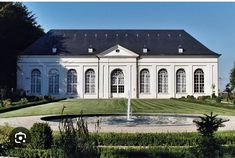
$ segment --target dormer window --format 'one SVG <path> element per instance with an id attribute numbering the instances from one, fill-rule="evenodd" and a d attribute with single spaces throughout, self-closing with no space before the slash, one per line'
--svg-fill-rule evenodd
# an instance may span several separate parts
<path id="1" fill-rule="evenodd" d="M 56 53 L 57 52 L 57 48 L 53 47 L 52 49 L 52 53 Z"/>
<path id="2" fill-rule="evenodd" d="M 184 50 L 181 45 L 178 47 L 178 53 L 183 53 L 184 51 Z"/>
<path id="3" fill-rule="evenodd" d="M 178 52 L 181 53 L 183 53 L 183 48 L 179 48 Z"/>
<path id="4" fill-rule="evenodd" d="M 94 49 L 92 48 L 88 48 L 88 53 L 93 53 L 94 51 Z"/>
<path id="5" fill-rule="evenodd" d="M 147 53 L 148 52 L 148 48 L 143 48 L 143 53 Z"/>

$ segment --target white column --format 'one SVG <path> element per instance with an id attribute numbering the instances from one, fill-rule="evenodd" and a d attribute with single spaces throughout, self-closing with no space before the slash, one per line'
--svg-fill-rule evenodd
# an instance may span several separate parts
<path id="1" fill-rule="evenodd" d="M 186 74 L 186 91 L 188 95 L 193 95 L 193 89 L 194 85 L 193 80 L 194 74 L 193 70 L 193 66 L 190 64 L 187 69 Z"/>

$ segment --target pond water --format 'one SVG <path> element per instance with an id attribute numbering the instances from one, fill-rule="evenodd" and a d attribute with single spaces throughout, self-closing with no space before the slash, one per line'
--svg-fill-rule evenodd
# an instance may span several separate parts
<path id="1" fill-rule="evenodd" d="M 136 116 L 131 116 L 131 120 L 127 120 L 127 116 L 83 116 L 84 120 L 89 124 L 97 124 L 97 123 L 101 126 L 144 126 L 176 126 L 191 125 L 193 124 L 193 120 L 197 119 L 199 117 L 193 116 L 189 116 L 169 115 L 134 115 Z M 48 121 L 52 123 L 57 123 L 61 121 L 61 119 L 59 116 L 53 117 L 54 116 L 50 117 L 45 117 L 40 119 L 47 121 Z M 69 116 L 65 116 L 68 117 L 73 118 L 75 122 L 77 116 L 73 115 Z"/>

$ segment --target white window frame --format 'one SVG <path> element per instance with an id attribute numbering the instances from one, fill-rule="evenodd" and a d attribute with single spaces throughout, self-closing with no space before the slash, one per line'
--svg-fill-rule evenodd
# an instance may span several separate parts
<path id="1" fill-rule="evenodd" d="M 41 71 L 38 69 L 33 69 L 31 72 L 31 94 L 33 95 L 37 95 L 41 94 Z"/>
<path id="2" fill-rule="evenodd" d="M 116 69 L 112 71 L 111 76 L 111 93 L 124 93 L 125 91 L 124 78 L 124 74 L 122 70 L 120 69 Z"/>
<path id="3" fill-rule="evenodd" d="M 168 73 L 166 69 L 160 69 L 158 72 L 158 93 L 168 93 Z"/>
<path id="4" fill-rule="evenodd" d="M 140 72 L 140 93 L 147 94 L 151 93 L 150 92 L 150 73 L 148 69 L 142 69 Z"/>
<path id="5" fill-rule="evenodd" d="M 186 74 L 185 70 L 181 68 L 182 69 L 178 69 L 176 73 L 176 93 L 186 93 Z"/>
<path id="6" fill-rule="evenodd" d="M 95 87 L 96 89 L 95 84 L 95 71 L 92 69 L 88 69 L 85 73 L 85 94 L 95 94 Z"/>
<path id="7" fill-rule="evenodd" d="M 204 83 L 205 79 L 204 76 L 205 78 L 204 72 L 203 70 L 199 68 L 200 69 L 196 69 L 194 72 L 194 93 L 204 93 L 205 84 Z"/>
<path id="8" fill-rule="evenodd" d="M 77 94 L 77 71 L 74 69 L 69 69 L 67 73 L 67 93 L 73 95 Z"/>
<path id="9" fill-rule="evenodd" d="M 50 95 L 58 95 L 59 93 L 59 71 L 57 69 L 53 68 L 51 69 L 50 70 L 48 76 L 49 76 L 48 83 L 48 89 L 49 89 L 48 91 Z"/>

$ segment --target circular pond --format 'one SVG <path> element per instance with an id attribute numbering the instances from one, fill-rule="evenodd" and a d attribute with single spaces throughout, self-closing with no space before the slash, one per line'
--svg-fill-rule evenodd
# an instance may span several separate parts
<path id="1" fill-rule="evenodd" d="M 123 115 L 105 115 L 101 116 L 87 115 L 83 115 L 83 119 L 89 124 L 95 124 L 99 123 L 100 126 L 143 126 L 141 125 L 150 126 L 176 126 L 191 125 L 193 124 L 193 120 L 197 119 L 199 117 L 194 116 L 174 115 L 135 115 L 131 117 L 131 120 L 127 120 L 127 117 Z M 60 122 L 62 118 L 71 118 L 75 121 L 78 116 L 79 118 L 79 115 L 65 115 L 61 116 L 51 116 L 40 118 L 45 121 L 49 121 L 51 123 L 56 123 Z"/>

